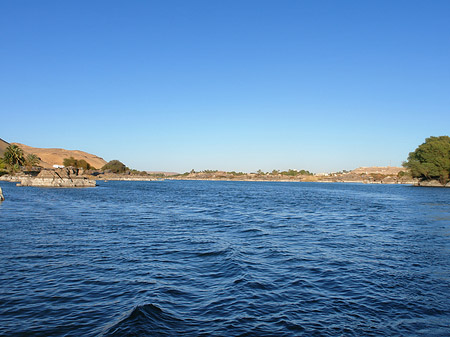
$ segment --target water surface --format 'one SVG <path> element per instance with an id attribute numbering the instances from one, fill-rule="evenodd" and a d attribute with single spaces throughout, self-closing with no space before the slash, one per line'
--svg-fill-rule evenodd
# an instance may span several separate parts
<path id="1" fill-rule="evenodd" d="M 305 183 L 168 181 L 158 182 L 99 182 L 99 187 L 88 189 L 46 189 L 15 186 L 11 183 L 0 183 L 7 200 L 0 205 L 0 334 L 10 336 L 176 336 L 230 336 L 391 335 L 445 336 L 450 334 L 450 190 L 389 185 Z"/>

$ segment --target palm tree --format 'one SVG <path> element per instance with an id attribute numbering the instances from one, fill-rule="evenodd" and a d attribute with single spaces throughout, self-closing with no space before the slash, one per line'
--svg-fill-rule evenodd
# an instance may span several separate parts
<path id="1" fill-rule="evenodd" d="M 26 165 L 28 170 L 31 170 L 32 167 L 38 165 L 40 161 L 40 159 L 37 155 L 33 154 L 28 154 L 26 157 L 25 161 L 25 165 Z"/>
<path id="2" fill-rule="evenodd" d="M 25 162 L 24 154 L 22 149 L 16 145 L 10 145 L 5 149 L 4 156 L 4 162 L 8 165 L 12 166 L 17 165 L 22 166 Z"/>

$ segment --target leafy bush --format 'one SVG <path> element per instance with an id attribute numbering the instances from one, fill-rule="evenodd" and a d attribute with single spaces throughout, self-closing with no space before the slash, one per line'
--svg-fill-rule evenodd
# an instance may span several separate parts
<path id="1" fill-rule="evenodd" d="M 118 160 L 112 160 L 106 164 L 102 167 L 103 172 L 104 171 L 108 170 L 114 173 L 124 173 L 128 169 L 123 163 Z"/>
<path id="2" fill-rule="evenodd" d="M 131 175 L 146 176 L 149 174 L 145 171 L 140 171 L 135 169 L 131 169 L 130 172 Z"/>
<path id="3" fill-rule="evenodd" d="M 401 178 L 406 176 L 407 174 L 408 173 L 404 171 L 400 171 L 400 173 L 399 171 L 397 175 L 399 179 L 400 178 Z"/>
<path id="4" fill-rule="evenodd" d="M 88 170 L 92 168 L 90 164 L 85 161 L 86 160 L 80 159 L 82 160 L 78 160 L 76 164 L 78 165 L 75 167 L 86 169 L 84 170 Z"/>
<path id="5" fill-rule="evenodd" d="M 84 170 L 94 169 L 85 159 L 78 160 L 72 157 L 69 158 L 65 158 L 63 161 L 63 165 L 67 167 L 70 166 L 78 168 L 86 169 Z"/>
<path id="6" fill-rule="evenodd" d="M 76 167 L 76 164 L 77 160 L 72 157 L 68 158 L 65 158 L 63 161 L 63 165 L 67 167 L 70 166 Z"/>

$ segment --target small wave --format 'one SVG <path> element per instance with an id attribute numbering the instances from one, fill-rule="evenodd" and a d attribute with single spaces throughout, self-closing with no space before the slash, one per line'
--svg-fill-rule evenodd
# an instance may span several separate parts
<path id="1" fill-rule="evenodd" d="M 267 235 L 264 231 L 258 228 L 246 228 L 248 229 L 243 229 L 242 228 L 241 233 L 251 235 L 257 235 L 262 236 Z"/>
<path id="2" fill-rule="evenodd" d="M 152 304 L 145 304 L 134 308 L 126 317 L 118 322 L 118 323 L 107 329 L 103 336 L 166 336 L 188 332 L 188 324 L 181 319 L 176 317 L 175 315 L 163 310 L 157 306 Z"/>
<path id="3" fill-rule="evenodd" d="M 227 253 L 227 249 L 225 249 L 223 250 L 206 251 L 202 252 L 196 252 L 195 255 L 199 257 L 210 257 L 219 256 L 223 255 Z"/>

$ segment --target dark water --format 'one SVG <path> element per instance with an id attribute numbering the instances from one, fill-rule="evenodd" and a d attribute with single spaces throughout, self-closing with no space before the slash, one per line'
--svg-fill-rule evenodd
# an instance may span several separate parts
<path id="1" fill-rule="evenodd" d="M 450 189 L 416 188 L 404 186 L 342 184 L 230 182 L 168 182 L 99 182 L 100 186 L 93 189 L 43 189 L 27 187 L 19 188 L 10 183 L 0 183 L 7 200 L 0 205 L 0 334 L 8 336 L 24 335 L 37 336 L 177 336 L 274 336 L 397 335 L 450 336 Z"/>

